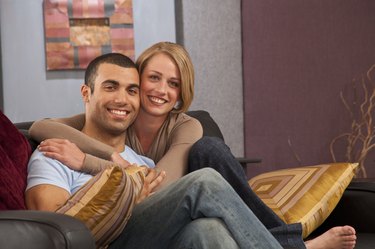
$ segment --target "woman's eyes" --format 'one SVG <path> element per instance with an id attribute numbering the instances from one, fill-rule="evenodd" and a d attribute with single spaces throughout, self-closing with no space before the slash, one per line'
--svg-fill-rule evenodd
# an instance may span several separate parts
<path id="1" fill-rule="evenodd" d="M 160 77 L 156 75 L 150 75 L 149 77 L 152 81 L 156 81 L 160 79 Z"/>
<path id="2" fill-rule="evenodd" d="M 162 79 L 162 77 L 158 75 L 150 75 L 149 77 L 150 81 L 155 82 L 161 81 Z M 179 88 L 180 86 L 180 82 L 171 80 L 169 80 L 168 83 L 168 85 L 174 88 Z"/>
<path id="3" fill-rule="evenodd" d="M 178 88 L 180 86 L 179 82 L 176 82 L 173 81 L 169 82 L 169 85 L 175 88 Z"/>

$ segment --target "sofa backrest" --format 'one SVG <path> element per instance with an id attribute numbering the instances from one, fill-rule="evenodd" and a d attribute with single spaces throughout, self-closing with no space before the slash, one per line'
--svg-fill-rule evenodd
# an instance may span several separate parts
<path id="1" fill-rule="evenodd" d="M 37 142 L 30 137 L 28 133 L 28 129 L 30 128 L 33 123 L 33 121 L 28 121 L 30 122 L 24 122 L 14 123 L 14 124 L 18 129 L 27 139 L 31 147 L 32 151 L 33 151 L 37 148 L 38 144 L 38 142 Z"/>
<path id="2" fill-rule="evenodd" d="M 209 136 L 218 137 L 224 140 L 223 134 L 222 133 L 218 125 L 217 124 L 207 111 L 201 110 L 196 110 L 194 111 L 188 111 L 186 114 L 199 120 L 203 128 L 203 136 Z M 28 140 L 31 146 L 33 151 L 35 150 L 38 144 L 37 142 L 30 137 L 28 133 L 28 129 L 30 128 L 33 123 L 33 121 L 29 121 L 27 122 L 21 122 L 13 124 L 18 128 L 18 129 Z"/>
<path id="3" fill-rule="evenodd" d="M 208 112 L 203 110 L 197 110 L 195 111 L 188 111 L 186 114 L 199 120 L 203 128 L 203 136 L 209 136 L 218 137 L 224 140 L 223 134 L 222 133 L 218 125 L 217 124 Z"/>

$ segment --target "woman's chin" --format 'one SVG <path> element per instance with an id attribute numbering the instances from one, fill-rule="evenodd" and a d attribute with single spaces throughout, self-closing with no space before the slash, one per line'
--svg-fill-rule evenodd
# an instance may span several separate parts
<path id="1" fill-rule="evenodd" d="M 172 109 L 169 110 L 169 109 L 157 107 L 153 107 L 149 108 L 142 108 L 143 110 L 143 112 L 147 113 L 149 115 L 157 117 L 163 116 L 167 116 L 170 112 Z"/>

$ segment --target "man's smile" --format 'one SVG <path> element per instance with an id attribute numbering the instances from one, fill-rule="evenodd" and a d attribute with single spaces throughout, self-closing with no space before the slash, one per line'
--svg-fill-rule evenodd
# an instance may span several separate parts
<path id="1" fill-rule="evenodd" d="M 126 110 L 112 109 L 108 109 L 110 113 L 115 115 L 118 116 L 125 117 L 131 112 Z"/>

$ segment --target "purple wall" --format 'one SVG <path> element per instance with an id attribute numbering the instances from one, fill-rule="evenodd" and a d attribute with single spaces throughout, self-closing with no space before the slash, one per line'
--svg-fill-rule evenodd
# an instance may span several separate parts
<path id="1" fill-rule="evenodd" d="M 301 160 L 301 165 L 313 165 L 332 161 L 329 151 L 329 144 L 334 137 L 350 128 L 350 119 L 339 97 L 340 90 L 349 98 L 353 98 L 357 93 L 352 89 L 352 79 L 366 72 L 375 62 L 375 1 L 371 0 L 287 0 L 283 1 L 273 0 L 242 0 L 243 30 L 244 88 L 245 144 L 246 156 L 263 158 L 262 164 L 250 166 L 248 170 L 249 176 L 278 168 L 295 167 L 300 165 L 294 155 L 294 151 Z M 370 176 L 375 177 L 374 155 L 367 162 Z M 290 140 L 293 150 L 289 147 L 288 140 Z M 341 159 L 344 152 L 342 148 Z"/>

